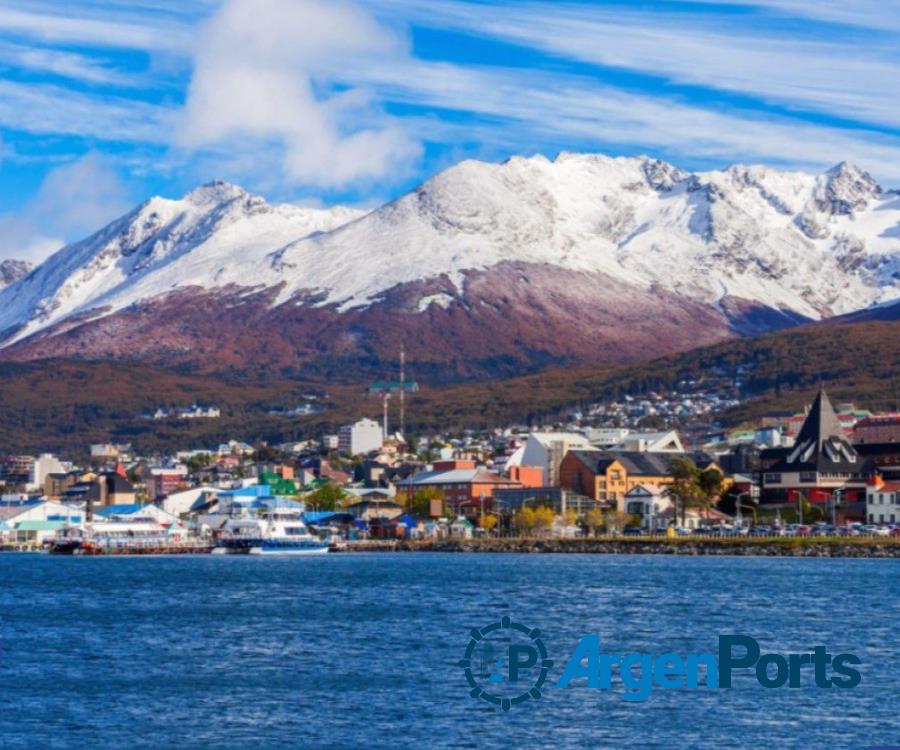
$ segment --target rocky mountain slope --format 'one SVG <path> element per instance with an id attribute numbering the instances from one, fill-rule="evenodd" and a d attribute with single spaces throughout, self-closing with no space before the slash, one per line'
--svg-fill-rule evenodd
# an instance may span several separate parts
<path id="1" fill-rule="evenodd" d="M 478 374 L 509 374 L 558 362 L 616 362 L 642 359 L 751 333 L 851 312 L 900 297 L 900 194 L 883 189 L 868 175 L 846 162 L 821 175 L 742 166 L 694 175 L 654 159 L 563 154 L 554 160 L 515 158 L 500 165 L 466 161 L 369 214 L 345 208 L 314 210 L 288 205 L 272 206 L 235 186 L 215 182 L 176 201 L 154 198 L 89 238 L 59 251 L 30 275 L 0 292 L 0 359 L 25 360 L 49 356 L 138 359 L 217 370 L 256 368 L 340 373 L 376 371 L 404 339 L 419 376 L 440 380 Z"/>
<path id="2" fill-rule="evenodd" d="M 32 265 L 25 261 L 8 259 L 6 260 L 0 260 L 0 289 L 10 285 L 16 281 L 26 276 L 32 269 Z"/>

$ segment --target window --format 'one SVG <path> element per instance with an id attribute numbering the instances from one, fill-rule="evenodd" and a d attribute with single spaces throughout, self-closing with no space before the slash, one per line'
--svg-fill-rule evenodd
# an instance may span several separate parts
<path id="1" fill-rule="evenodd" d="M 621 478 L 621 472 L 617 470 L 615 470 L 611 472 L 611 479 L 614 481 L 619 481 Z"/>
<path id="2" fill-rule="evenodd" d="M 817 483 L 817 472 L 800 472 L 799 479 L 801 483 Z"/>
<path id="3" fill-rule="evenodd" d="M 764 477 L 764 482 L 767 484 L 780 484 L 782 480 L 781 474 L 777 473 L 767 473 Z"/>

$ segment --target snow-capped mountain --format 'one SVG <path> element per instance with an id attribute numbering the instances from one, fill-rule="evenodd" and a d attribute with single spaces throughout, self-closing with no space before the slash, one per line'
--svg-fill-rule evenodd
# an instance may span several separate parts
<path id="1" fill-rule="evenodd" d="M 207 364 L 216 357 L 234 367 L 245 353 L 284 365 L 378 357 L 405 337 L 421 359 L 435 364 L 475 361 L 486 367 L 570 360 L 618 361 L 716 341 L 736 334 L 846 313 L 900 297 L 900 194 L 883 190 L 870 176 L 846 162 L 819 176 L 747 165 L 695 175 L 654 159 L 563 154 L 554 160 L 518 157 L 499 165 L 466 160 L 398 199 L 370 213 L 340 207 L 324 210 L 269 204 L 235 186 L 219 182 L 199 188 L 180 200 L 152 199 L 88 239 L 62 249 L 27 277 L 0 292 L 0 343 L 5 357 L 28 358 L 54 355 L 159 357 Z"/>
<path id="2" fill-rule="evenodd" d="M 26 261 L 9 259 L 0 261 L 0 289 L 10 285 L 21 278 L 25 277 L 32 269 L 32 264 Z"/>

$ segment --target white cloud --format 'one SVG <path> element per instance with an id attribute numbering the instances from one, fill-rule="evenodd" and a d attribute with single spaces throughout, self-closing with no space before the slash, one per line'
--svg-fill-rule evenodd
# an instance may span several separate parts
<path id="1" fill-rule="evenodd" d="M 133 17 L 129 15 L 110 18 L 110 11 L 90 13 L 73 12 L 72 2 L 52 5 L 51 9 L 33 10 L 35 3 L 29 3 L 28 10 L 13 7 L 0 8 L 0 30 L 10 32 L 48 43 L 74 43 L 124 49 L 157 50 L 183 53 L 191 48 L 193 37 L 190 26 L 167 19 L 161 20 L 152 13 Z"/>
<path id="2" fill-rule="evenodd" d="M 100 156 L 90 153 L 76 161 L 57 168 L 48 173 L 36 195 L 22 210 L 12 214 L 0 215 L 0 234 L 4 244 L 0 249 L 0 257 L 14 258 L 39 263 L 66 243 L 85 237 L 130 208 L 128 191 L 116 171 Z"/>
<path id="3" fill-rule="evenodd" d="M 32 133 L 49 134 L 65 134 L 106 141 L 121 141 L 165 144 L 169 137 L 174 111 L 164 106 L 113 96 L 86 94 L 63 87 L 45 84 L 28 84 L 0 79 L 0 125 Z"/>
<path id="4" fill-rule="evenodd" d="M 118 72 L 104 61 L 81 54 L 41 47 L 0 42 L 0 62 L 22 69 L 48 73 L 92 84 L 134 85 L 135 81 L 134 77 Z"/>
<path id="5" fill-rule="evenodd" d="M 404 40 L 354 5 L 327 0 L 228 0 L 206 25 L 201 36 L 184 114 L 184 126 L 177 142 L 187 148 L 211 147 L 248 152 L 275 144 L 281 149 L 283 173 L 288 180 L 329 188 L 395 176 L 407 169 L 420 153 L 421 145 L 409 136 L 398 121 L 385 115 L 371 90 L 352 85 L 334 90 L 334 70 L 344 65 L 363 66 L 376 60 L 392 60 L 401 67 L 408 59 Z"/>
<path id="6" fill-rule="evenodd" d="M 847 24 L 882 31 L 900 31 L 900 8 L 895 0 L 729 0 L 730 4 L 759 8 L 775 11 L 786 16 L 804 18 L 838 24 Z M 689 0 L 689 2 L 706 5 L 720 5 L 722 0 Z"/>
<path id="7" fill-rule="evenodd" d="M 885 93 L 893 90 L 900 75 L 897 40 L 870 38 L 861 46 L 859 37 L 821 40 L 778 29 L 711 13 L 670 13 L 657 9 L 629 10 L 556 3 L 509 3 L 488 5 L 456 0 L 372 0 L 387 9 L 400 9 L 424 24 L 512 42 L 572 60 L 641 72 L 682 84 L 696 85 L 750 96 L 766 102 L 815 111 L 879 125 L 900 126 L 900 102 Z M 791 7 L 810 5 L 801 1 L 786 4 Z"/>

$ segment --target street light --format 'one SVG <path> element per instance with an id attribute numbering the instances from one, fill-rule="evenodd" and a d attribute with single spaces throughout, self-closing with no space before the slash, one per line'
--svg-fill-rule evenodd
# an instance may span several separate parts
<path id="1" fill-rule="evenodd" d="M 843 495 L 846 489 L 843 488 L 836 488 L 831 495 L 831 504 L 832 526 L 836 528 L 836 507 L 839 502 L 839 497 Z"/>
<path id="2" fill-rule="evenodd" d="M 740 528 L 743 523 L 743 517 L 741 511 L 741 498 L 746 497 L 752 499 L 752 492 L 742 492 L 738 494 L 737 493 L 735 502 L 736 506 L 736 512 L 735 517 L 736 525 Z M 757 521 L 757 516 L 756 509 L 752 502 L 747 504 L 747 505 L 751 510 L 753 514 L 753 521 L 755 525 Z"/>

